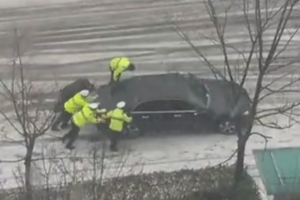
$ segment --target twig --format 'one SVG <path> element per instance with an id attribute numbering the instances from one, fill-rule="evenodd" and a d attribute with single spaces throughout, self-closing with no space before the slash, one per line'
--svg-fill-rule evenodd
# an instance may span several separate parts
<path id="1" fill-rule="evenodd" d="M 227 80 L 226 79 L 223 75 L 202 53 L 193 43 L 180 27 L 173 22 L 174 27 L 175 31 L 181 39 L 187 43 L 201 59 L 200 60 L 205 62 L 215 77 L 217 80 L 219 75 L 223 80 Z"/>
<path id="2" fill-rule="evenodd" d="M 236 149 L 228 158 L 220 163 L 217 163 L 219 164 L 212 166 L 214 167 L 219 166 L 225 164 L 230 161 L 230 160 L 234 158 L 238 151 L 238 149 Z"/>
<path id="3" fill-rule="evenodd" d="M 251 132 L 249 137 L 255 135 L 257 135 L 261 137 L 265 140 L 265 144 L 264 148 L 266 151 L 267 147 L 267 144 L 269 139 L 272 139 L 272 137 L 268 136 L 266 136 L 258 132 Z"/>

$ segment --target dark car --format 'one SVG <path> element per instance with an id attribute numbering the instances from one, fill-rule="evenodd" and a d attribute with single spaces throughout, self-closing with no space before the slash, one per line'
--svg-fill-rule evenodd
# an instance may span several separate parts
<path id="1" fill-rule="evenodd" d="M 246 90 L 235 83 L 211 79 L 203 79 L 191 74 L 171 73 L 169 74 L 147 75 L 137 76 L 121 81 L 112 93 L 110 85 L 103 85 L 98 88 L 97 92 L 101 106 L 107 109 L 114 109 L 117 102 L 121 101 L 125 101 L 127 105 L 126 108 L 128 112 L 133 118 L 134 126 L 137 127 L 139 134 L 145 134 L 149 132 L 158 132 L 190 130 L 193 131 L 208 131 L 208 130 L 220 132 L 226 134 L 234 134 L 237 130 L 245 125 L 245 121 L 240 119 L 245 118 L 250 109 L 251 103 L 249 96 Z"/>

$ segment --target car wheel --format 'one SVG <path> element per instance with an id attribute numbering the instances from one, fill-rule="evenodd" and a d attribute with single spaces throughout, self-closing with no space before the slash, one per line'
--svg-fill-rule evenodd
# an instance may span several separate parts
<path id="1" fill-rule="evenodd" d="M 219 132 L 223 133 L 221 134 L 232 135 L 236 134 L 236 126 L 233 122 L 229 121 L 223 121 L 219 123 Z"/>
<path id="2" fill-rule="evenodd" d="M 124 132 L 124 134 L 125 138 L 130 139 L 135 139 L 139 137 L 140 133 L 139 129 L 136 127 L 132 126 L 128 126 Z"/>

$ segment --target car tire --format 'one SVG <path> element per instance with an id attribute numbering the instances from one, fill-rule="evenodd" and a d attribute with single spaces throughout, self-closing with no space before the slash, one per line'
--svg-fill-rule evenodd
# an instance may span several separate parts
<path id="1" fill-rule="evenodd" d="M 125 138 L 128 139 L 135 139 L 139 137 L 140 136 L 140 132 L 138 128 L 133 126 L 129 126 L 125 129 L 124 134 Z"/>
<path id="2" fill-rule="evenodd" d="M 227 120 L 221 120 L 223 121 L 219 122 L 218 127 L 218 131 L 223 134 L 228 135 L 236 135 L 237 133 L 237 128 L 235 123 L 231 121 Z"/>

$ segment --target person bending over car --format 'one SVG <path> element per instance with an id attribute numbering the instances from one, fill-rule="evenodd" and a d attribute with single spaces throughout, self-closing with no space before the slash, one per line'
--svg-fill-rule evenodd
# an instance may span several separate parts
<path id="1" fill-rule="evenodd" d="M 120 81 L 121 75 L 126 71 L 134 71 L 135 69 L 135 65 L 131 62 L 129 58 L 125 57 L 115 57 L 117 58 L 113 58 L 110 62 L 109 68 L 111 73 L 110 82 L 110 84 L 112 84 Z"/>
<path id="2" fill-rule="evenodd" d="M 89 90 L 91 93 L 95 88 L 95 86 L 86 78 L 80 78 L 78 79 L 77 79 L 73 82 L 67 85 L 63 88 L 60 91 L 59 95 L 59 99 L 55 105 L 54 108 L 54 112 L 59 113 L 57 112 L 61 112 L 64 108 L 64 103 L 66 102 L 74 96 L 74 95 L 82 90 Z"/>
<path id="3" fill-rule="evenodd" d="M 76 113 L 72 116 L 71 128 L 69 132 L 62 137 L 62 141 L 64 142 L 67 140 L 66 148 L 71 150 L 74 149 L 73 143 L 75 142 L 77 138 L 80 131 L 80 128 L 84 127 L 90 124 L 97 124 L 103 122 L 104 124 L 106 118 L 105 113 L 106 115 L 106 109 L 98 109 L 100 103 L 92 103 L 84 106 L 81 111 L 80 111 Z"/>
<path id="4" fill-rule="evenodd" d="M 110 119 L 109 128 L 109 136 L 111 144 L 110 145 L 110 150 L 113 151 L 118 151 L 117 146 L 119 138 L 124 129 L 124 123 L 130 123 L 132 122 L 132 118 L 127 116 L 124 110 L 126 103 L 123 101 L 117 103 L 116 107 L 118 108 L 108 112 L 106 116 L 107 119 Z"/>
<path id="5" fill-rule="evenodd" d="M 89 90 L 82 90 L 76 94 L 64 104 L 64 109 L 53 123 L 51 129 L 53 131 L 59 131 L 58 127 L 57 127 L 60 123 L 61 125 L 61 129 L 65 129 L 67 127 L 68 123 L 72 116 L 72 115 L 81 110 L 84 106 L 89 104 L 88 99 L 89 94 L 90 94 Z"/>

